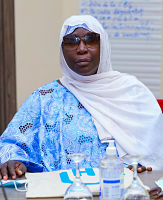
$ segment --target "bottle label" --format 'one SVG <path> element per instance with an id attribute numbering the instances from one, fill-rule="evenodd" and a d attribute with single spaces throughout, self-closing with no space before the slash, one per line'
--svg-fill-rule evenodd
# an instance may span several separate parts
<path id="1" fill-rule="evenodd" d="M 119 164 L 107 166 L 108 167 L 104 168 L 101 167 L 100 175 L 101 197 L 100 199 L 103 200 L 118 200 L 122 199 L 123 191 L 124 174 L 123 173 L 123 166 L 121 163 Z"/>
<path id="2" fill-rule="evenodd" d="M 103 199 L 120 199 L 121 195 L 120 180 L 121 179 L 115 180 L 105 180 L 107 179 L 103 180 Z"/>

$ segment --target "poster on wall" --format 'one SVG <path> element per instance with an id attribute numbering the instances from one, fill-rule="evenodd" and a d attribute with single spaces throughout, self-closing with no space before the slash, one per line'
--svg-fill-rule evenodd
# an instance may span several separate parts
<path id="1" fill-rule="evenodd" d="M 113 69 L 121 72 L 133 74 L 147 86 L 152 92 L 156 98 L 160 98 L 160 81 L 161 65 L 161 61 L 162 33 L 162 0 L 79 0 L 79 10 L 80 14 L 89 14 L 93 16 L 99 20 L 107 32 L 110 39 L 112 53 L 111 57 Z"/>

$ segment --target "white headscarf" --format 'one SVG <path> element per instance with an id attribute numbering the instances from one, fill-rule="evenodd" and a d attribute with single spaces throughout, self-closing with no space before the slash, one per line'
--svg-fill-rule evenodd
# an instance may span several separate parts
<path id="1" fill-rule="evenodd" d="M 150 155 L 150 160 L 153 163 L 149 163 L 146 159 L 143 164 L 149 164 L 156 168 L 163 168 L 163 149 L 162 145 L 163 139 L 163 116 L 160 108 L 155 98 L 149 90 L 139 81 L 133 76 L 115 71 L 112 70 L 110 58 L 110 46 L 107 34 L 98 21 L 94 17 L 87 15 L 81 15 L 77 16 L 72 16 L 64 22 L 60 35 L 60 60 L 61 68 L 65 76 L 60 80 L 63 85 L 73 93 L 76 97 L 89 112 L 96 127 L 101 141 L 105 142 L 110 138 L 115 138 L 119 154 L 121 157 L 127 154 L 137 154 Z M 100 34 L 100 62 L 97 74 L 89 76 L 82 76 L 72 71 L 68 66 L 64 58 L 61 45 L 63 37 L 67 30 L 68 26 L 80 25 L 84 23 L 93 31 Z M 159 162 L 155 161 L 159 159 Z"/>

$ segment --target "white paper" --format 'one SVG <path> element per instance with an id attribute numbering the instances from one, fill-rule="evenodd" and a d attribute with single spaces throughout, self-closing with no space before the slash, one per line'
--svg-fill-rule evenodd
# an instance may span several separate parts
<path id="1" fill-rule="evenodd" d="M 28 181 L 28 190 L 26 194 L 27 199 L 28 198 L 42 198 L 59 197 L 63 197 L 65 193 L 66 190 L 71 183 L 67 183 L 72 181 L 74 180 L 74 176 L 72 170 L 61 170 L 59 171 L 50 172 L 38 173 L 26 173 L 26 177 Z M 99 169 L 97 168 L 90 168 L 90 171 L 85 171 L 87 170 L 85 169 L 80 169 L 81 174 L 81 178 L 84 184 L 85 183 L 89 187 L 93 194 L 94 195 L 99 195 L 100 188 L 99 179 Z M 131 184 L 133 176 L 133 172 L 127 168 L 125 168 L 124 171 L 125 176 L 124 177 L 124 186 L 125 188 L 129 186 Z M 91 171 L 92 169 L 94 173 L 94 175 Z"/>
<path id="2" fill-rule="evenodd" d="M 104 28 L 107 32 L 111 42 L 112 53 L 111 57 L 113 69 L 118 71 L 135 75 L 139 79 L 152 91 L 156 98 L 159 98 L 160 94 L 160 83 L 161 61 L 162 51 L 161 53 L 162 37 L 162 0 L 115 0 L 117 1 L 109 0 L 80 0 L 79 7 L 80 14 L 89 14 L 95 17 L 100 21 Z"/>

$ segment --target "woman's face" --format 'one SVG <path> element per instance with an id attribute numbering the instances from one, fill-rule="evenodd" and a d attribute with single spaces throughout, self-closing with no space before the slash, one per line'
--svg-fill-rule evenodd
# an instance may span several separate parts
<path id="1" fill-rule="evenodd" d="M 64 44 L 64 41 L 62 46 L 63 54 L 69 68 L 78 74 L 85 76 L 87 76 L 92 75 L 97 73 L 98 66 L 100 61 L 100 42 L 99 37 L 95 42 L 91 43 L 90 44 L 82 40 L 80 40 L 79 44 L 74 47 L 74 46 Z M 85 38 L 89 38 L 89 36 L 91 40 L 91 32 L 83 28 L 76 28 L 74 32 L 68 35 L 69 36 L 71 37 L 73 35 L 77 36 L 80 38 L 86 36 Z"/>

